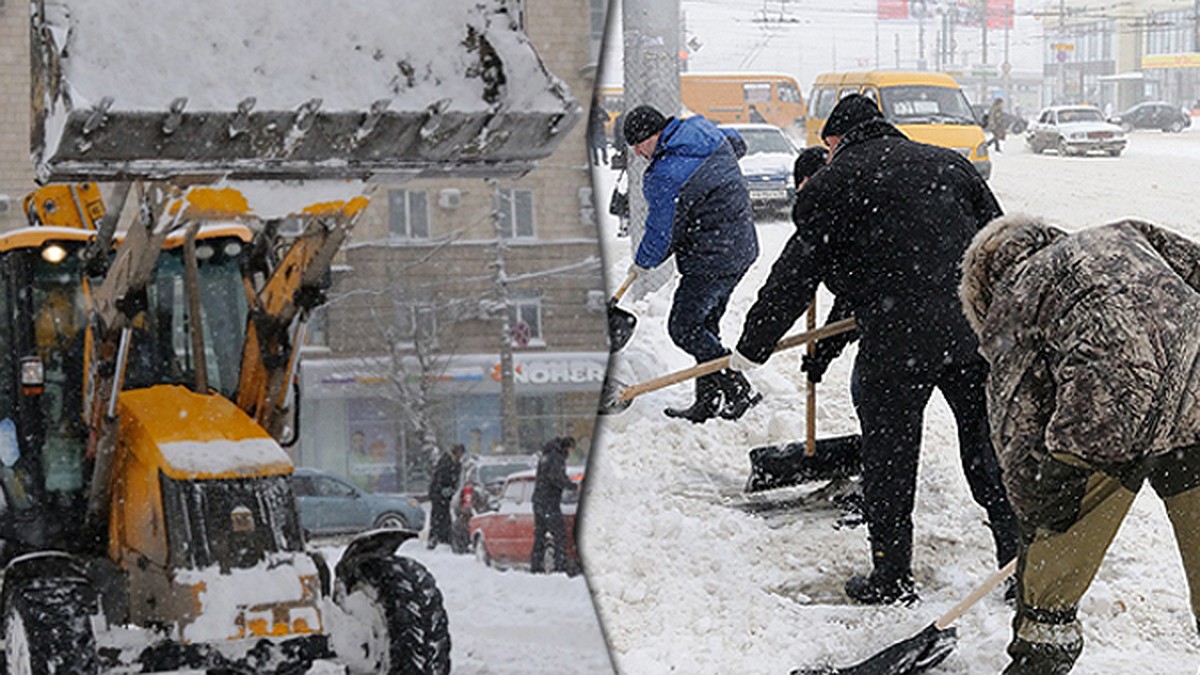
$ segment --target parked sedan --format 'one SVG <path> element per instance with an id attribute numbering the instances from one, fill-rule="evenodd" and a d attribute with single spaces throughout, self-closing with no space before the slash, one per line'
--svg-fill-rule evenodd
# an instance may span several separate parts
<path id="1" fill-rule="evenodd" d="M 307 468 L 297 468 L 291 479 L 303 529 L 311 535 L 325 535 L 349 533 L 373 529 L 396 528 L 418 531 L 425 526 L 425 513 L 420 504 L 411 495 L 370 493 L 342 478 L 323 471 Z"/>
<path id="2" fill-rule="evenodd" d="M 537 471 L 523 471 L 510 475 L 507 479 L 496 510 L 474 516 L 469 524 L 472 545 L 477 557 L 487 565 L 501 567 L 529 567 L 533 547 L 534 519 L 532 500 Z M 566 556 L 568 572 L 577 571 L 579 566 L 574 534 L 578 491 L 564 491 L 562 506 L 568 536 Z M 583 469 L 579 467 L 568 468 L 568 473 L 578 485 L 583 479 Z M 547 546 L 547 570 L 553 569 L 553 551 Z"/>
<path id="3" fill-rule="evenodd" d="M 1190 126 L 1192 118 L 1179 107 L 1163 101 L 1150 101 L 1137 104 L 1118 115 L 1113 117 L 1109 121 L 1122 127 L 1126 132 L 1136 129 L 1157 129 L 1167 132 L 1177 133 Z"/>
<path id="4" fill-rule="evenodd" d="M 1125 134 L 1121 128 L 1106 121 L 1101 110 L 1092 106 L 1055 106 L 1043 110 L 1036 122 L 1031 125 L 1025 137 L 1031 150 L 1038 153 L 1050 148 L 1055 148 L 1060 156 L 1083 154 L 1094 151 L 1104 152 L 1112 156 L 1119 156 L 1127 144 Z"/>
<path id="5" fill-rule="evenodd" d="M 795 194 L 793 172 L 795 160 L 799 152 L 781 128 L 765 124 L 734 124 L 725 126 L 737 131 L 747 143 L 746 154 L 739 161 L 739 165 L 748 185 L 752 206 L 756 212 L 777 212 L 789 209 Z"/>

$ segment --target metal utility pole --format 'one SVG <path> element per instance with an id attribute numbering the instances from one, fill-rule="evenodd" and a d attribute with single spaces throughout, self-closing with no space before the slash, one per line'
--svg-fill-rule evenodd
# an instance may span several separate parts
<path id="1" fill-rule="evenodd" d="M 900 68 L 900 36 L 897 32 L 894 36 L 895 65 L 896 70 Z"/>
<path id="2" fill-rule="evenodd" d="M 980 102 L 984 104 L 988 103 L 988 80 L 987 76 L 988 56 L 988 0 L 980 0 L 981 44 L 981 63 L 982 67 L 980 72 L 981 82 Z"/>
<path id="3" fill-rule="evenodd" d="M 1056 49 L 1055 57 L 1058 61 L 1058 69 L 1059 99 L 1058 103 L 1065 103 L 1067 99 L 1065 52 Z M 1065 0 L 1060 0 L 1060 8 L 1059 41 L 1064 43 L 1066 38 L 1065 19 L 1066 13 L 1065 4 Z"/>
<path id="4" fill-rule="evenodd" d="M 624 99 L 626 111 L 643 104 L 651 105 L 667 116 L 678 116 L 681 109 L 679 75 L 679 26 L 680 12 L 678 0 L 622 0 L 624 83 Z M 644 224 L 648 209 L 642 193 L 642 178 L 649 163 L 628 151 L 628 168 L 630 207 L 630 244 L 635 254 L 644 234 Z M 640 297 L 662 285 L 672 277 L 674 266 L 665 264 L 638 279 L 627 294 L 632 298 Z"/>
<path id="5" fill-rule="evenodd" d="M 919 28 L 918 39 L 918 60 L 917 64 L 918 70 L 923 71 L 927 69 L 927 63 L 925 57 L 925 16 L 923 13 L 919 18 L 918 24 Z"/>
<path id="6" fill-rule="evenodd" d="M 508 246 L 508 233 L 504 231 L 501 209 L 509 207 L 502 198 L 497 181 L 490 177 L 487 182 L 493 197 L 493 225 L 496 236 L 496 258 L 493 264 L 495 273 L 494 282 L 498 302 L 502 309 L 499 350 L 500 362 L 501 403 L 500 418 L 502 436 L 505 453 L 519 452 L 518 412 L 515 388 L 514 372 L 512 311 L 513 305 L 509 292 L 506 265 L 506 257 Z"/>

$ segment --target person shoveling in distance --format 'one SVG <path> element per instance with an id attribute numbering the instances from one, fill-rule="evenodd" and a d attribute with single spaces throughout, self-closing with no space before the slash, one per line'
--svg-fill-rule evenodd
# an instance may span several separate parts
<path id="1" fill-rule="evenodd" d="M 1005 484 L 1020 521 L 1022 538 L 1017 571 L 1017 607 L 1006 675 L 1068 673 L 1083 649 L 1083 634 L 1076 612 L 1141 485 L 1148 481 L 1162 501 L 1172 525 L 1186 575 L 1193 615 L 1200 618 L 1200 341 L 1200 245 L 1148 223 L 1129 220 L 1070 233 L 1027 215 L 996 219 L 975 237 L 963 260 L 962 306 L 979 338 L 982 352 L 991 365 L 987 388 L 989 413 Z"/>
<path id="2" fill-rule="evenodd" d="M 839 301 L 844 301 L 858 323 L 860 344 L 853 370 L 862 440 L 863 513 L 868 526 L 873 570 L 868 576 L 852 576 L 844 586 L 849 597 L 873 605 L 914 599 L 912 565 L 914 508 L 924 411 L 935 387 L 940 390 L 955 415 L 962 465 L 976 502 L 986 510 L 999 568 L 1017 554 L 1017 521 L 1006 498 L 988 431 L 984 391 L 987 368 L 957 300 L 958 263 L 972 236 L 1002 210 L 990 190 L 971 163 L 954 151 L 914 142 L 885 120 L 875 102 L 861 95 L 850 95 L 835 105 L 822 132 L 833 153 L 829 164 L 812 177 L 792 210 L 796 231 L 775 262 L 746 319 L 730 364 L 733 370 L 749 369 L 767 361 L 777 340 L 805 312 L 819 285 L 824 282 Z"/>
<path id="3" fill-rule="evenodd" d="M 625 114 L 623 134 L 638 156 L 650 161 L 641 185 L 648 207 L 644 234 L 638 246 L 630 273 L 657 267 L 674 255 L 680 276 L 668 320 L 668 332 L 673 342 L 701 364 L 730 354 L 719 338 L 719 325 L 732 291 L 758 256 L 759 249 L 748 190 L 737 161 L 747 146 L 734 130 L 722 130 L 700 116 L 681 119 L 667 117 L 651 106 L 641 105 Z M 761 399 L 741 373 L 723 369 L 697 378 L 694 401 L 688 408 L 667 408 L 664 413 L 699 424 L 718 416 L 736 420 Z"/>

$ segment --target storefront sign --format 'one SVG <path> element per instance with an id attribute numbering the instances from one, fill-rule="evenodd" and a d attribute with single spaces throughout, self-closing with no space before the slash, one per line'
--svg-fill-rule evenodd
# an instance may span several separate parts
<path id="1" fill-rule="evenodd" d="M 1200 68 L 1200 53 L 1178 53 L 1174 54 L 1159 54 L 1142 56 L 1141 67 L 1145 69 L 1195 68 Z"/>

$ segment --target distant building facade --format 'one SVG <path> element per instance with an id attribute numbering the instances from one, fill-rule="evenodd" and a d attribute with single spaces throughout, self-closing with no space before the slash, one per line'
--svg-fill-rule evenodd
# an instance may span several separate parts
<path id="1" fill-rule="evenodd" d="M 1088 103 L 1119 111 L 1144 100 L 1164 100 L 1190 109 L 1200 95 L 1200 29 L 1194 0 L 1128 0 L 1116 4 L 1081 0 L 1068 0 L 1058 5 L 1048 5 L 1041 13 L 1045 45 L 1045 103 Z"/>

